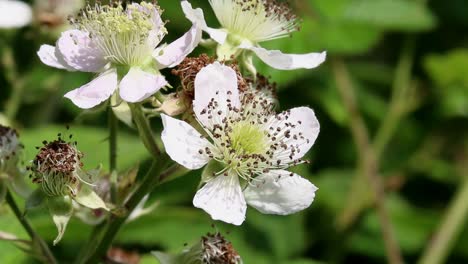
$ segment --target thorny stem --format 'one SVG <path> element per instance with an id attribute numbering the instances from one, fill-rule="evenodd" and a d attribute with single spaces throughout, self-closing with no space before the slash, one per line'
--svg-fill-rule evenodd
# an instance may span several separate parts
<path id="1" fill-rule="evenodd" d="M 6 197 L 6 201 L 12 210 L 18 220 L 31 238 L 33 242 L 37 242 L 41 250 L 42 255 L 44 263 L 53 264 L 58 263 L 46 243 L 33 229 L 29 223 L 23 215 L 20 210 L 9 190 L 7 190 Z"/>
<path id="2" fill-rule="evenodd" d="M 401 252 L 393 233 L 393 229 L 385 204 L 385 195 L 381 178 L 378 174 L 378 166 L 374 151 L 370 143 L 368 132 L 367 128 L 358 109 L 351 78 L 344 62 L 334 57 L 331 62 L 333 72 L 336 79 L 337 86 L 350 117 L 350 129 L 358 151 L 360 172 L 367 178 L 369 185 L 373 192 L 378 216 L 380 223 L 388 261 L 391 264 L 403 264 Z"/>
<path id="3" fill-rule="evenodd" d="M 448 256 L 456 241 L 464 227 L 464 225 L 468 216 L 468 179 L 465 177 L 462 185 L 451 202 L 442 220 L 441 224 L 420 258 L 417 264 L 438 264 L 445 263 Z"/>

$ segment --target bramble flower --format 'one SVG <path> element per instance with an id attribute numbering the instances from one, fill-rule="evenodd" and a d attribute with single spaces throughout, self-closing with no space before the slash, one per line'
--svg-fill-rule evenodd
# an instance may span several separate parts
<path id="1" fill-rule="evenodd" d="M 168 84 L 165 78 L 159 73 L 160 69 L 177 66 L 197 45 L 201 38 L 201 29 L 195 20 L 191 29 L 181 37 L 168 45 L 157 47 L 167 32 L 161 19 L 159 6 L 150 2 L 128 4 L 125 9 L 120 2 L 111 6 L 103 5 L 87 6 L 79 15 L 71 20 L 76 29 L 65 31 L 58 40 L 55 47 L 48 45 L 42 45 L 38 54 L 43 63 L 50 66 L 71 71 L 78 71 L 99 73 L 97 77 L 89 83 L 77 89 L 68 92 L 65 96 L 80 108 L 91 108 L 106 100 L 118 89 L 118 93 L 124 101 L 132 103 L 141 102 Z"/>
<path id="2" fill-rule="evenodd" d="M 198 243 L 190 248 L 185 250 L 181 254 L 174 256 L 159 252 L 152 252 L 153 255 L 159 260 L 161 264 L 243 264 L 242 260 L 240 256 L 234 248 L 231 242 L 228 241 L 218 232 L 214 234 L 207 233 L 207 235 L 202 237 Z"/>
<path id="3" fill-rule="evenodd" d="M 312 203 L 317 189 L 312 183 L 296 174 L 286 171 L 289 166 L 306 162 L 301 160 L 314 143 L 319 133 L 319 124 L 312 109 L 305 107 L 298 107 L 278 114 L 274 113 L 274 104 L 270 98 L 262 93 L 239 92 L 236 72 L 231 68 L 216 62 L 200 70 L 195 80 L 195 96 L 193 107 L 196 119 L 208 137 L 207 139 L 187 123 L 162 114 L 164 129 L 161 136 L 167 153 L 173 160 L 189 169 L 198 169 L 208 164 L 207 170 L 214 172 L 201 180 L 207 183 L 196 194 L 193 201 L 194 206 L 205 210 L 214 219 L 237 225 L 241 224 L 245 218 L 247 203 L 263 213 L 285 215 L 295 213 L 308 207 Z"/>
<path id="4" fill-rule="evenodd" d="M 0 28 L 7 28 L 5 29 L 13 28 L 17 28 L 22 27 L 27 25 L 31 22 L 32 18 L 32 11 L 29 5 L 21 1 L 13 0 L 0 0 Z"/>
<path id="5" fill-rule="evenodd" d="M 221 25 L 221 29 L 225 36 L 221 38 L 218 30 L 213 35 L 213 29 L 207 27 L 205 21 L 203 29 L 210 35 L 210 37 L 219 44 L 217 48 L 217 55 L 220 60 L 226 60 L 245 55 L 244 62 L 251 65 L 252 56 L 252 52 L 256 54 L 263 62 L 274 68 L 282 70 L 289 70 L 303 68 L 310 69 L 318 66 L 325 61 L 326 56 L 326 52 L 319 53 L 297 54 L 285 54 L 278 50 L 267 50 L 261 47 L 259 43 L 288 36 L 299 28 L 299 24 L 296 17 L 286 3 L 280 3 L 275 0 L 208 0 L 217 18 Z M 196 16 L 203 20 L 203 13 L 199 10 L 193 10 L 189 2 L 185 1 L 184 10 L 187 17 L 192 17 Z"/>
<path id="6" fill-rule="evenodd" d="M 84 177 L 88 176 L 86 172 L 81 169 L 83 165 L 81 161 L 83 154 L 76 148 L 76 144 L 62 140 L 59 135 L 59 138 L 51 142 L 43 141 L 44 145 L 39 151 L 29 168 L 33 183 L 39 184 L 40 188 L 33 193 L 25 204 L 32 204 L 36 206 L 46 199 L 50 212 L 57 227 L 59 233 L 53 244 L 56 244 L 60 241 L 65 231 L 67 224 L 73 213 L 73 200 L 81 205 L 91 209 L 97 209 L 102 208 L 109 211 L 109 209 L 104 202 L 92 189 L 92 185 L 84 180 Z"/>

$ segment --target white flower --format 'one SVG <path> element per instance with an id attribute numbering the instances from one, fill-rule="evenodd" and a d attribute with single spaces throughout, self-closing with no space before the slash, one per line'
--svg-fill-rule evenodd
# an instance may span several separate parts
<path id="1" fill-rule="evenodd" d="M 193 202 L 196 207 L 201 208 L 210 214 L 213 219 L 239 225 L 244 221 L 247 203 L 263 213 L 284 215 L 295 213 L 308 207 L 312 203 L 317 189 L 312 183 L 296 174 L 286 171 L 289 166 L 305 162 L 301 159 L 315 142 L 319 132 L 319 124 L 312 109 L 305 107 L 296 108 L 277 114 L 273 111 L 273 104 L 270 99 L 259 95 L 253 97 L 251 93 L 239 94 L 236 74 L 233 69 L 216 62 L 202 69 L 195 78 L 195 97 L 193 104 L 196 119 L 208 136 L 208 140 L 187 123 L 162 114 L 164 129 L 161 136 L 168 155 L 175 161 L 189 169 L 198 169 L 210 162 L 210 166 L 221 165 L 219 169 L 195 195 Z"/>
<path id="2" fill-rule="evenodd" d="M 88 6 L 78 17 L 71 20 L 77 29 L 65 31 L 56 43 L 56 47 L 48 45 L 42 45 L 38 54 L 43 63 L 50 66 L 71 71 L 96 72 L 99 76 L 87 84 L 64 95 L 73 101 L 78 107 L 86 109 L 91 108 L 106 100 L 118 89 L 120 97 L 125 101 L 132 103 L 139 102 L 151 96 L 168 83 L 158 71 L 163 68 L 176 66 L 197 46 L 201 38 L 201 30 L 196 21 L 188 32 L 178 39 L 168 45 L 157 47 L 167 32 L 161 19 L 159 7 L 154 4 L 143 2 L 130 4 L 124 9 L 120 3 L 112 6 L 105 6 L 96 5 L 92 7 Z"/>
<path id="3" fill-rule="evenodd" d="M 31 22 L 32 18 L 32 11 L 29 5 L 21 1 L 11 0 L 0 0 L 0 28 L 17 28 L 25 26 Z"/>
<path id="4" fill-rule="evenodd" d="M 318 66 L 325 61 L 326 56 L 326 52 L 319 53 L 297 54 L 285 54 L 278 50 L 267 50 L 258 45 L 261 42 L 286 37 L 298 29 L 298 23 L 296 17 L 286 4 L 281 4 L 274 0 L 208 0 L 214 11 L 217 18 L 221 25 L 221 30 L 215 30 L 207 27 L 205 21 L 203 29 L 210 35 L 210 37 L 218 43 L 217 54 L 220 60 L 229 60 L 232 56 L 237 57 L 242 53 L 248 51 L 252 51 L 264 62 L 275 69 L 288 70 L 303 68 L 310 69 Z M 196 16 L 200 19 L 203 19 L 203 13 L 199 10 L 193 10 L 189 2 L 185 1 L 183 3 L 185 13 L 187 17 L 192 17 Z M 223 36 L 220 32 L 224 32 Z"/>

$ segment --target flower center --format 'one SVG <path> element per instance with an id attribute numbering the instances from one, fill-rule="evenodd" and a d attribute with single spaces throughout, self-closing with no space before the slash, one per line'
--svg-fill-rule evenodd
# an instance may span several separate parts
<path id="1" fill-rule="evenodd" d="M 159 7 L 149 3 L 143 2 L 140 4 L 135 4 L 127 5 L 125 9 L 120 2 L 113 6 L 103 5 L 105 6 L 96 5 L 93 7 L 89 6 L 82 11 L 80 15 L 72 21 L 79 29 L 88 32 L 98 47 L 108 60 L 115 64 L 130 66 L 138 66 L 144 63 L 165 34 L 166 30 L 159 16 Z"/>
<path id="2" fill-rule="evenodd" d="M 232 149 L 238 154 L 243 155 L 260 154 L 264 154 L 268 150 L 267 141 L 267 137 L 263 129 L 257 125 L 253 125 L 247 121 L 243 121 L 233 125 L 232 131 L 229 135 L 230 140 Z"/>
<path id="3" fill-rule="evenodd" d="M 253 42 L 260 42 L 284 37 L 288 35 L 292 32 L 298 30 L 298 25 L 296 17 L 286 3 L 279 3 L 275 0 L 210 0 L 210 3 L 219 21 L 223 27 L 227 29 L 230 33 Z"/>

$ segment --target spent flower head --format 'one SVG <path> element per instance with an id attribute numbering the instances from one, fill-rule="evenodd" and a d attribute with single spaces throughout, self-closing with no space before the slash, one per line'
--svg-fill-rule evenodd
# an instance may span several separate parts
<path id="1" fill-rule="evenodd" d="M 161 252 L 153 252 L 153 255 L 163 264 L 243 264 L 242 260 L 240 256 L 234 248 L 231 242 L 227 240 L 218 232 L 213 234 L 209 233 L 201 238 L 199 242 L 190 248 L 185 250 L 180 254 L 175 256 L 171 256 Z"/>
<path id="2" fill-rule="evenodd" d="M 104 201 L 96 194 L 92 188 L 93 185 L 85 181 L 83 178 L 89 176 L 87 172 L 83 170 L 83 163 L 80 161 L 83 155 L 76 147 L 76 142 L 68 142 L 62 139 L 60 133 L 57 139 L 50 142 L 44 141 L 30 167 L 32 181 L 41 187 L 31 194 L 26 203 L 36 205 L 45 200 L 58 230 L 58 235 L 53 244 L 59 243 L 65 231 L 67 224 L 73 213 L 73 201 L 90 209 L 101 209 L 109 210 Z"/>
<path id="3" fill-rule="evenodd" d="M 217 50 L 217 55 L 220 60 L 228 60 L 232 58 L 240 57 L 245 65 L 252 73 L 256 73 L 255 68 L 252 64 L 252 53 L 256 54 L 262 61 L 274 68 L 284 70 L 289 70 L 301 68 L 311 69 L 320 65 L 325 59 L 327 53 L 291 54 L 285 54 L 278 50 L 267 50 L 259 46 L 259 43 L 270 40 L 286 37 L 291 35 L 291 33 L 299 29 L 299 23 L 297 18 L 287 4 L 278 2 L 277 0 L 208 0 L 217 18 L 221 25 L 221 29 L 214 29 L 207 27 L 205 21 L 203 30 L 207 32 L 214 41 L 218 43 Z M 196 17 L 204 21 L 203 11 L 194 10 L 188 1 L 183 1 L 184 12 L 187 17 Z"/>
<path id="4" fill-rule="evenodd" d="M 167 32 L 160 15 L 161 11 L 156 3 L 141 2 L 124 5 L 118 2 L 107 5 L 96 4 L 87 6 L 76 16 L 69 19 L 75 29 L 64 31 L 54 47 L 49 45 L 42 45 L 38 54 L 43 63 L 50 66 L 71 71 L 94 72 L 100 74 L 93 81 L 79 88 L 69 92 L 64 96 L 70 99 L 80 108 L 91 108 L 106 100 L 117 90 L 120 97 L 127 102 L 134 103 L 143 101 L 168 84 L 159 71 L 164 68 L 176 66 L 196 47 L 201 39 L 201 29 L 197 21 L 193 21 L 193 27 L 181 37 L 168 45 L 158 46 Z"/>
<path id="5" fill-rule="evenodd" d="M 319 124 L 312 109 L 305 107 L 299 107 L 276 114 L 274 100 L 260 86 L 243 92 L 238 89 L 237 74 L 233 69 L 216 62 L 200 70 L 195 80 L 195 98 L 193 102 L 193 109 L 196 119 L 203 130 L 205 137 L 187 123 L 162 114 L 164 129 L 161 136 L 167 152 L 171 158 L 188 169 L 198 169 L 209 163 L 206 169 L 211 172 L 202 179 L 206 183 L 195 195 L 193 202 L 196 207 L 204 209 L 213 219 L 239 225 L 245 220 L 246 202 L 263 213 L 278 214 L 291 214 L 306 208 L 312 203 L 317 189 L 313 184 L 296 174 L 286 171 L 288 167 L 306 162 L 302 158 L 315 142 L 319 132 Z"/>

